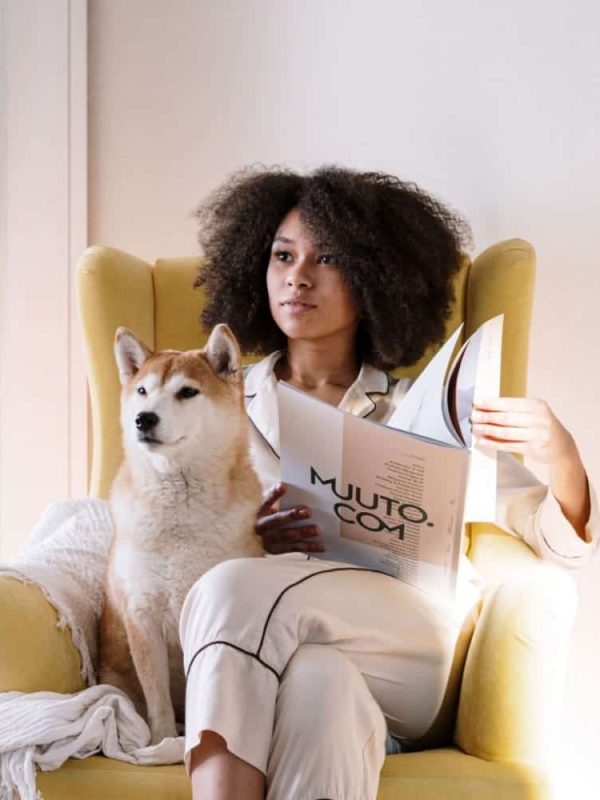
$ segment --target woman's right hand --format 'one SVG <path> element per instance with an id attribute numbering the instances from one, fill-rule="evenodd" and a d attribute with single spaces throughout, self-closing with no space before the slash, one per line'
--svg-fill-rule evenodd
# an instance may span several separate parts
<path id="1" fill-rule="evenodd" d="M 258 511 L 255 532 L 262 538 L 264 549 L 270 554 L 280 554 L 290 552 L 324 552 L 326 548 L 321 541 L 315 541 L 314 537 L 319 535 L 320 529 L 317 525 L 311 524 L 295 527 L 289 527 L 291 522 L 309 518 L 312 512 L 307 506 L 298 506 L 284 510 L 278 510 L 278 502 L 287 489 L 284 483 L 276 483 L 263 496 L 263 501 Z"/>

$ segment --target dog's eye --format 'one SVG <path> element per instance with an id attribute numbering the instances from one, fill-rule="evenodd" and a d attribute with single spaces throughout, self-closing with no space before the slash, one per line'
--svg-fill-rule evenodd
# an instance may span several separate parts
<path id="1" fill-rule="evenodd" d="M 185 386 L 180 389 L 176 394 L 176 399 L 187 399 L 195 396 L 199 394 L 199 390 L 193 387 Z"/>
<path id="2" fill-rule="evenodd" d="M 141 386 L 137 388 L 137 390 L 138 394 L 142 395 L 146 395 L 147 393 L 144 387 L 142 386 Z"/>

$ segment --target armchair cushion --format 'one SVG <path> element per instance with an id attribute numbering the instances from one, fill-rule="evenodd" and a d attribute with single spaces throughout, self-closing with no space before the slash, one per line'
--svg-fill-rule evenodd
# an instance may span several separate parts
<path id="1" fill-rule="evenodd" d="M 552 796 L 547 774 L 537 766 L 517 763 L 484 760 L 465 754 L 457 748 L 440 748 L 440 749 L 387 757 L 382 770 L 377 800 L 482 800 L 549 800 Z"/>
<path id="2" fill-rule="evenodd" d="M 0 692 L 14 691 L 29 692 L 45 691 L 64 692 L 75 692 L 85 687 L 81 674 L 81 657 L 73 642 L 68 627 L 59 627 L 58 614 L 39 587 L 16 578 L 0 575 L 0 640 L 2 651 L 0 662 Z"/>
<path id="3" fill-rule="evenodd" d="M 387 756 L 382 770 L 377 800 L 467 800 L 548 800 L 552 797 L 547 777 L 538 767 L 508 762 L 492 762 L 466 755 L 456 748 L 445 748 L 424 752 Z M 46 800 L 71 800 L 84 797 L 88 800 L 104 800 L 108 797 L 130 800 L 191 800 L 191 786 L 183 765 L 161 766 L 151 768 L 134 766 L 95 755 L 82 761 L 70 760 L 58 771 L 39 774 L 37 784 Z"/>
<path id="4" fill-rule="evenodd" d="M 568 642 L 575 614 L 577 595 L 573 579 L 556 567 L 538 562 L 503 582 L 488 595 L 469 647 L 463 675 L 454 741 L 467 753 L 488 760 L 507 760 L 549 765 L 558 737 L 558 723 L 567 663 Z M 501 546 L 492 538 L 479 545 L 500 554 Z"/>

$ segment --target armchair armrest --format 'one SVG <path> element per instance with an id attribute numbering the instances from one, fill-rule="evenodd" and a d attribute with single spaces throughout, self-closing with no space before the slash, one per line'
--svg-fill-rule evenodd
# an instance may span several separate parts
<path id="1" fill-rule="evenodd" d="M 58 629 L 58 614 L 37 586 L 0 574 L 0 644 L 0 692 L 13 691 L 31 692 L 46 691 L 69 693 L 85 688 L 81 673 L 80 655 L 73 643 L 68 628 Z"/>
<path id="2" fill-rule="evenodd" d="M 534 557 L 530 566 L 528 555 L 524 553 L 515 573 L 489 591 L 474 634 L 465 665 L 455 732 L 455 742 L 466 753 L 485 759 L 547 764 L 557 740 L 560 710 L 564 687 L 569 641 L 577 603 L 576 587 L 572 578 L 558 568 L 541 562 Z M 493 533 L 481 546 L 489 551 L 486 556 L 507 543 L 498 541 Z M 513 547 L 509 537 L 504 536 L 509 547 Z"/>

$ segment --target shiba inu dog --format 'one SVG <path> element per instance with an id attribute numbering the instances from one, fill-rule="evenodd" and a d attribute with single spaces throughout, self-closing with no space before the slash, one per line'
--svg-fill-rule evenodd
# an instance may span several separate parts
<path id="1" fill-rule="evenodd" d="M 216 325 L 204 349 L 183 352 L 172 350 L 153 353 L 132 333 L 123 327 L 116 330 L 115 353 L 121 381 L 121 422 L 125 457 L 111 488 L 110 506 L 116 533 L 109 553 L 105 603 L 99 626 L 99 681 L 120 687 L 131 697 L 140 713 L 148 719 L 153 744 L 176 734 L 176 718 L 182 722 L 185 703 L 185 683 L 177 626 L 183 601 L 192 584 L 209 568 L 231 557 L 262 555 L 264 551 L 254 528 L 261 497 L 260 485 L 249 458 L 240 351 L 234 336 L 226 325 Z"/>

